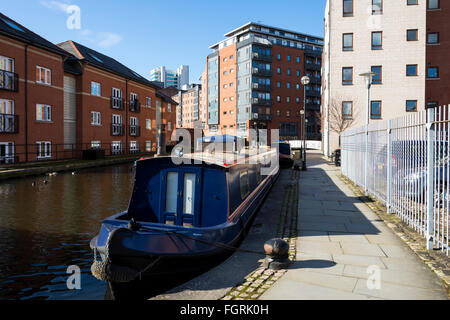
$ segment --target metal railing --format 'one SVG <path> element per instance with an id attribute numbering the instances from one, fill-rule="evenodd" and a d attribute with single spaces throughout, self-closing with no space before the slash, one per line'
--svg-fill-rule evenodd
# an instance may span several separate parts
<path id="1" fill-rule="evenodd" d="M 11 72 L 3 70 L 0 70 L 0 89 L 10 91 L 17 92 L 18 90 L 18 78 L 19 80 L 18 74 Z"/>
<path id="2" fill-rule="evenodd" d="M 132 112 L 139 113 L 140 111 L 140 107 L 141 105 L 139 101 L 137 100 L 130 100 L 129 103 L 129 110 Z"/>
<path id="3" fill-rule="evenodd" d="M 11 134 L 18 133 L 19 131 L 19 119 L 18 115 L 4 114 L 0 114 L 0 134 Z"/>
<path id="4" fill-rule="evenodd" d="M 113 97 L 112 95 L 111 100 L 111 108 L 121 110 L 125 109 L 124 108 L 124 101 L 123 99 L 118 97 Z"/>
<path id="5" fill-rule="evenodd" d="M 373 195 L 385 204 L 389 213 L 395 213 L 408 225 L 426 238 L 428 249 L 438 248 L 449 254 L 449 223 L 450 201 L 450 159 L 449 136 L 450 122 L 448 106 L 444 106 L 414 113 L 408 116 L 392 120 L 379 122 L 371 125 L 345 131 L 341 136 L 342 154 L 342 173 L 356 184 L 365 190 L 368 195 Z M 368 151 L 366 155 L 366 144 Z"/>
<path id="6" fill-rule="evenodd" d="M 137 155 L 149 155 L 156 152 L 156 145 L 150 143 L 139 141 L 127 144 L 123 141 L 119 143 L 104 143 L 62 144 L 51 144 L 45 151 L 36 144 L 13 144 L 6 154 L 0 154 L 0 164 L 2 168 L 32 166 L 36 163 L 62 161 L 82 159 L 85 151 L 101 150 L 106 158 L 118 156 Z"/>

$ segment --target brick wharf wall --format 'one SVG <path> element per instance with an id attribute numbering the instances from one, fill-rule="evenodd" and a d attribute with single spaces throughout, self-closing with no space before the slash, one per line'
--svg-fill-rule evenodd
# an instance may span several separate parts
<path id="1" fill-rule="evenodd" d="M 438 79 L 426 79 L 426 103 L 435 102 L 438 106 L 450 104 L 450 62 L 448 58 L 448 55 L 450 51 L 450 1 L 439 1 L 440 9 L 427 11 L 427 35 L 430 33 L 439 33 L 439 44 L 427 44 L 426 53 L 426 67 L 439 67 L 439 75 Z"/>
<path id="2" fill-rule="evenodd" d="M 53 144 L 63 144 L 63 116 L 64 110 L 63 73 L 63 57 L 57 54 L 32 46 L 28 46 L 27 53 L 28 67 L 25 71 L 25 43 L 4 36 L 0 36 L 0 56 L 10 58 L 14 60 L 14 71 L 19 77 L 19 87 L 17 92 L 11 92 L 0 89 L 0 99 L 10 100 L 14 101 L 14 114 L 18 116 L 19 128 L 18 133 L 0 133 L 0 143 L 14 143 L 14 154 L 19 157 L 18 161 L 32 161 L 37 160 L 37 151 L 36 142 L 43 141 L 47 141 Z M 43 104 L 51 106 L 51 121 L 45 122 L 37 120 L 36 115 L 36 104 Z M 37 83 L 36 69 L 37 65 L 51 70 L 51 82 L 49 85 Z M 25 81 L 27 76 L 27 106 L 25 106 L 25 96 L 26 98 Z M 30 154 L 27 160 L 25 144 L 31 145 L 27 148 Z"/>

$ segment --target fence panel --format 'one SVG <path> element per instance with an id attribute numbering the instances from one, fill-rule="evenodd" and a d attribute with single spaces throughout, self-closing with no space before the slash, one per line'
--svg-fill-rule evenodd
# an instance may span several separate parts
<path id="1" fill-rule="evenodd" d="M 449 110 L 446 106 L 426 111 L 416 112 L 408 116 L 387 121 L 378 122 L 369 126 L 348 130 L 341 135 L 342 154 L 342 173 L 369 194 L 386 204 L 388 211 L 397 214 L 407 224 L 423 236 L 430 238 L 431 247 L 437 247 L 449 254 L 450 171 L 450 155 L 448 127 L 449 123 Z M 366 142 L 368 146 L 368 154 L 366 154 Z M 368 157 L 368 165 L 366 168 L 366 156 Z"/>

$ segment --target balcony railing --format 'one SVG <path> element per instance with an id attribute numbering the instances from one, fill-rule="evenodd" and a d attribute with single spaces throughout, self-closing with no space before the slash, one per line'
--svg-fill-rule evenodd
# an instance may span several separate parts
<path id="1" fill-rule="evenodd" d="M 273 55 L 262 54 L 257 52 L 253 52 L 253 56 L 252 54 L 253 59 L 258 60 L 269 62 L 272 62 L 273 60 Z"/>
<path id="2" fill-rule="evenodd" d="M 308 70 L 320 71 L 321 69 L 321 65 L 313 62 L 306 61 L 305 64 L 305 68 Z"/>
<path id="3" fill-rule="evenodd" d="M 254 90 L 265 91 L 272 91 L 273 89 L 272 85 L 263 84 L 257 83 L 253 83 L 252 86 Z"/>
<path id="4" fill-rule="evenodd" d="M 122 124 L 111 124 L 111 135 L 114 136 L 124 136 L 124 125 Z"/>
<path id="5" fill-rule="evenodd" d="M 266 76 L 270 77 L 273 76 L 273 72 L 270 70 L 261 69 L 257 68 L 253 68 L 252 73 L 255 75 Z"/>
<path id="6" fill-rule="evenodd" d="M 111 108 L 121 110 L 125 109 L 124 108 L 124 100 L 121 98 L 115 97 L 111 97 Z"/>
<path id="7" fill-rule="evenodd" d="M 3 134 L 11 134 L 18 133 L 19 131 L 19 118 L 17 115 L 5 114 L 0 114 L 0 133 Z"/>
<path id="8" fill-rule="evenodd" d="M 268 106 L 272 106 L 273 104 L 273 100 L 269 99 L 253 98 L 252 99 L 252 103 L 253 105 Z"/>
<path id="9" fill-rule="evenodd" d="M 139 113 L 140 111 L 140 102 L 137 100 L 130 100 L 129 104 L 129 108 L 131 109 L 128 109 L 132 112 Z"/>
<path id="10" fill-rule="evenodd" d="M 306 90 L 306 96 L 322 97 L 321 96 L 321 92 L 316 90 Z"/>
<path id="11" fill-rule="evenodd" d="M 140 126 L 137 126 L 133 125 L 129 127 L 129 132 L 130 136 L 137 137 L 141 136 L 140 135 Z"/>
<path id="12" fill-rule="evenodd" d="M 10 91 L 17 92 L 18 90 L 18 81 L 19 77 L 16 73 L 8 72 L 9 71 L 0 70 L 0 89 Z"/>

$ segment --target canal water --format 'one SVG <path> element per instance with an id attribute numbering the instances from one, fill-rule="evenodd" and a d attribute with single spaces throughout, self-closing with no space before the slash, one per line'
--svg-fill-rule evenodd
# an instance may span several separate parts
<path id="1" fill-rule="evenodd" d="M 93 258 L 89 245 L 90 240 L 97 234 L 103 219 L 127 208 L 133 186 L 134 174 L 132 165 L 117 166 L 91 169 L 73 173 L 61 173 L 54 176 L 36 177 L 0 182 L 0 299 L 84 299 L 92 300 L 105 298 L 106 286 L 103 282 L 96 280 L 90 273 L 90 268 Z M 69 290 L 66 285 L 70 274 L 66 270 L 73 265 L 79 266 L 82 272 L 81 281 L 81 290 Z"/>

